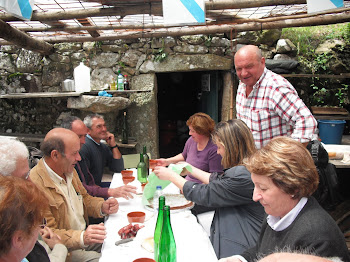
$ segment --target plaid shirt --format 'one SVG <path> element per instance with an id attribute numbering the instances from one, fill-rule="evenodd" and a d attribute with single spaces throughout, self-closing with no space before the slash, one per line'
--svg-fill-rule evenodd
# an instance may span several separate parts
<path id="1" fill-rule="evenodd" d="M 253 87 L 252 92 L 246 98 L 246 87 L 244 83 L 240 82 L 237 93 L 236 104 L 237 118 L 243 120 L 251 130 L 256 144 L 257 148 L 261 148 L 266 144 L 274 137 L 279 136 L 288 136 L 303 143 L 312 140 L 317 126 L 317 123 L 310 111 L 299 97 L 293 86 L 283 77 L 265 68 L 264 72 L 258 81 Z"/>

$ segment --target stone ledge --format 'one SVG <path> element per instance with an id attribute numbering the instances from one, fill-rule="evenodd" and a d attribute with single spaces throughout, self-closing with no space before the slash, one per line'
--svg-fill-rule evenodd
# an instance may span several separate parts
<path id="1" fill-rule="evenodd" d="M 84 111 L 90 111 L 96 113 L 107 113 L 113 111 L 117 111 L 122 110 L 128 107 L 132 103 L 128 98 L 120 97 L 111 97 L 95 96 L 83 95 L 79 97 L 69 97 L 67 101 L 67 107 L 71 109 L 78 109 Z"/>

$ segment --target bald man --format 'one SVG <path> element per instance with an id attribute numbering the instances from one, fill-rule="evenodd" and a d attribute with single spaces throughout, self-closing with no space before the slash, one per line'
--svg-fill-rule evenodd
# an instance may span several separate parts
<path id="1" fill-rule="evenodd" d="M 95 225 L 88 225 L 88 216 L 96 217 L 102 217 L 106 215 L 116 213 L 119 207 L 118 200 L 111 198 L 105 201 L 103 198 L 93 197 L 89 195 L 83 186 L 74 167 L 81 158 L 79 154 L 80 146 L 79 136 L 72 131 L 64 128 L 55 128 L 48 132 L 41 146 L 41 150 L 44 156 L 34 168 L 30 171 L 30 178 L 40 189 L 46 193 L 50 208 L 44 215 L 47 220 L 47 224 L 54 232 L 60 236 L 63 242 L 71 252 L 71 261 L 99 261 L 101 246 L 106 236 L 106 231 L 103 223 Z"/>
<path id="2" fill-rule="evenodd" d="M 273 137 L 280 136 L 288 136 L 305 144 L 312 140 L 317 126 L 317 123 L 310 111 L 299 97 L 293 86 L 283 77 L 269 70 L 265 66 L 265 59 L 258 47 L 251 45 L 247 45 L 238 50 L 234 58 L 236 73 L 240 81 L 238 88 L 236 99 L 236 104 L 237 118 L 243 120 L 251 130 L 256 144 L 257 148 L 261 148 L 270 141 Z"/>

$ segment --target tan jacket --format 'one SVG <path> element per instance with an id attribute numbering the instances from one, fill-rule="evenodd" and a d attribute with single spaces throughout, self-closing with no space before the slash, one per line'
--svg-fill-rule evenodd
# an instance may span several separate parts
<path id="1" fill-rule="evenodd" d="M 50 209 L 45 212 L 45 217 L 47 221 L 47 226 L 51 228 L 55 233 L 61 237 L 62 241 L 70 251 L 72 250 L 81 249 L 80 242 L 80 236 L 82 231 L 70 229 L 70 224 L 68 218 L 67 203 L 64 197 L 50 177 L 44 164 L 43 159 L 41 159 L 35 167 L 30 171 L 30 179 L 46 194 Z M 84 218 L 88 226 L 88 217 L 102 217 L 100 212 L 102 204 L 105 200 L 103 198 L 93 197 L 89 195 L 83 186 L 79 178 L 77 173 L 74 168 L 72 183 L 77 193 L 83 196 Z"/>

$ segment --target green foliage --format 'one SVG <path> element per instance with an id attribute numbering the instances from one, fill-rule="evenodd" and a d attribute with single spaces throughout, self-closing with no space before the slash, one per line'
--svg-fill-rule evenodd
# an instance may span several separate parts
<path id="1" fill-rule="evenodd" d="M 290 28 L 286 28 L 282 29 L 282 33 L 281 38 L 287 38 L 291 40 L 298 48 L 298 54 L 308 57 L 309 55 L 313 55 L 315 50 L 319 44 L 324 42 L 329 39 L 342 39 L 346 41 L 350 41 L 350 23 L 345 23 L 341 24 L 330 25 L 320 26 L 306 27 Z"/>
<path id="2" fill-rule="evenodd" d="M 18 72 L 14 72 L 16 73 L 13 73 L 7 76 L 7 83 L 10 84 L 10 83 L 15 81 L 15 79 L 16 79 L 23 75 L 23 73 Z"/>
<path id="3" fill-rule="evenodd" d="M 331 82 L 325 79 L 313 78 L 313 83 L 310 85 L 314 91 L 312 98 L 311 104 L 315 106 L 332 106 L 343 107 L 349 103 L 348 89 L 349 85 L 337 83 L 333 81 Z"/>
<path id="4" fill-rule="evenodd" d="M 209 48 L 211 46 L 213 37 L 212 35 L 209 35 L 205 36 L 204 42 L 205 46 Z"/>
<path id="5" fill-rule="evenodd" d="M 335 94 L 335 95 L 337 98 L 339 102 L 339 107 L 343 107 L 346 102 L 349 102 L 347 101 L 348 99 L 348 85 L 346 84 L 342 84 L 342 87 L 338 88 L 336 93 Z"/>
<path id="6" fill-rule="evenodd" d="M 332 55 L 328 53 L 324 53 L 316 55 L 313 65 L 315 73 L 329 73 L 329 67 L 328 69 L 329 62 L 332 57 Z"/>
<path id="7" fill-rule="evenodd" d="M 126 66 L 124 62 L 120 61 L 118 63 L 120 67 L 125 68 Z"/>
<path id="8" fill-rule="evenodd" d="M 168 56 L 168 55 L 164 50 L 164 48 L 161 48 L 157 50 L 153 50 L 154 55 L 154 59 L 152 59 L 156 62 L 161 62 L 165 60 Z"/>
<path id="9" fill-rule="evenodd" d="M 329 100 L 330 94 L 328 91 L 325 87 L 321 87 L 317 86 L 314 84 L 311 85 L 311 86 L 315 92 L 314 93 L 312 99 L 312 101 L 313 105 L 320 106 L 325 106 L 327 101 Z"/>
<path id="10" fill-rule="evenodd" d="M 94 46 L 96 48 L 101 48 L 102 44 L 102 41 L 95 41 Z"/>

